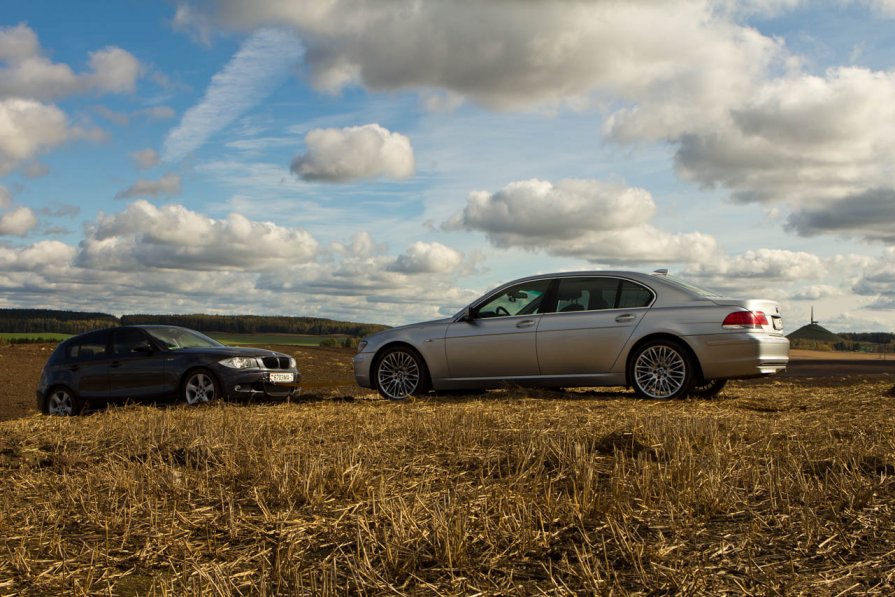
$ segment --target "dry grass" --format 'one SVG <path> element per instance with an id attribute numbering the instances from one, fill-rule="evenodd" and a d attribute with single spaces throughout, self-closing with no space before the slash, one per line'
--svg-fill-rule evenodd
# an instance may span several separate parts
<path id="1" fill-rule="evenodd" d="M 392 403 L 369 399 L 258 406 L 220 405 L 200 409 L 128 407 L 77 419 L 30 417 L 0 424 L 0 594 L 458 594 L 605 593 L 892 594 L 895 584 L 895 400 L 888 392 L 890 383 L 866 382 L 847 387 L 809 387 L 780 382 L 761 385 L 734 384 L 720 400 L 653 402 L 610 391 L 558 394 L 511 391 L 476 397 Z"/>

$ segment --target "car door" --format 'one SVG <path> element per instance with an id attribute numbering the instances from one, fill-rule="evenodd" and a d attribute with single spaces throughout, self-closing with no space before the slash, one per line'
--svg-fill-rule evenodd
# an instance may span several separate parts
<path id="1" fill-rule="evenodd" d="M 109 377 L 110 397 L 116 399 L 136 399 L 158 397 L 164 395 L 170 391 L 165 375 L 166 353 L 156 348 L 146 333 L 137 328 L 120 328 L 113 331 L 111 363 L 109 365 Z"/>
<path id="2" fill-rule="evenodd" d="M 537 331 L 537 352 L 541 375 L 558 376 L 591 375 L 605 374 L 610 371 L 630 336 L 652 302 L 655 295 L 648 288 L 628 280 L 605 276 L 563 278 L 558 281 L 555 312 L 544 314 Z"/>
<path id="3" fill-rule="evenodd" d="M 109 348 L 110 334 L 109 329 L 86 334 L 75 344 L 69 348 L 68 361 L 65 365 L 72 374 L 74 388 L 80 397 L 86 399 L 105 399 L 108 395 L 109 388 L 108 369 L 110 361 Z"/>
<path id="4" fill-rule="evenodd" d="M 504 379 L 535 376 L 539 374 L 536 346 L 536 332 L 542 316 L 540 310 L 544 306 L 550 280 L 536 280 L 518 284 L 489 296 L 469 311 L 469 318 L 449 324 L 445 338 L 445 349 L 450 377 L 456 379 L 470 379 L 493 378 Z"/>

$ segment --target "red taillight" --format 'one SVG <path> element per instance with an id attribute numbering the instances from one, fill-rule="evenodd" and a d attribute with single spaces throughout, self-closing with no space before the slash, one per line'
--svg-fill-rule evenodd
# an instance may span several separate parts
<path id="1" fill-rule="evenodd" d="M 763 312 L 759 311 L 755 312 L 749 311 L 737 311 L 729 314 L 723 321 L 722 326 L 726 329 L 749 329 L 760 328 L 769 323 L 767 318 Z"/>

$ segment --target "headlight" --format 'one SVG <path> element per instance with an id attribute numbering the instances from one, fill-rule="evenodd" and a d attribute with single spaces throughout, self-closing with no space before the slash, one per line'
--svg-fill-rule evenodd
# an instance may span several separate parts
<path id="1" fill-rule="evenodd" d="M 258 359 L 254 357 L 232 357 L 220 361 L 220 364 L 235 369 L 242 369 L 261 368 Z"/>
<path id="2" fill-rule="evenodd" d="M 359 353 L 363 351 L 369 343 L 365 340 L 362 340 L 358 343 L 357 348 L 357 352 Z"/>
<path id="3" fill-rule="evenodd" d="M 297 362 L 295 358 L 291 357 L 290 356 L 289 363 L 289 368 L 293 369 L 297 369 Z"/>

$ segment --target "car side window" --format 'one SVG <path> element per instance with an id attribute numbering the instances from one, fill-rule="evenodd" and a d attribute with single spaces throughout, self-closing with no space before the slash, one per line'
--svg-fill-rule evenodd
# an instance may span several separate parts
<path id="1" fill-rule="evenodd" d="M 145 335 L 140 331 L 136 329 L 125 329 L 123 330 L 116 330 L 114 334 L 113 349 L 113 353 L 118 356 L 133 356 L 139 354 L 145 354 L 146 350 L 139 350 L 140 347 L 151 348 L 151 344 Z"/>
<path id="2" fill-rule="evenodd" d="M 107 355 L 109 335 L 106 331 L 86 335 L 77 342 L 72 343 L 68 348 L 67 357 L 70 360 L 89 360 L 103 357 Z"/>
<path id="3" fill-rule="evenodd" d="M 587 277 L 585 278 L 566 278 L 560 279 L 557 294 L 556 312 L 592 311 L 614 308 L 619 280 L 614 278 Z"/>
<path id="4" fill-rule="evenodd" d="M 516 285 L 498 294 L 477 308 L 476 318 L 491 318 L 533 314 L 542 312 L 545 295 L 550 284 L 550 280 L 537 280 Z"/>
<path id="5" fill-rule="evenodd" d="M 625 280 L 622 281 L 619 293 L 618 308 L 624 308 L 626 309 L 648 307 L 651 303 L 653 299 L 653 293 L 647 288 L 631 281 Z"/>

